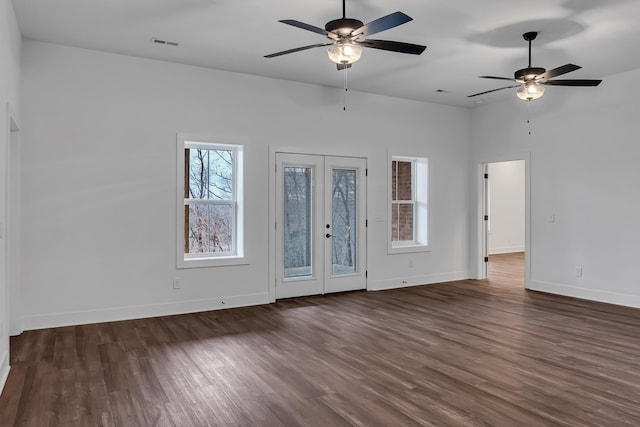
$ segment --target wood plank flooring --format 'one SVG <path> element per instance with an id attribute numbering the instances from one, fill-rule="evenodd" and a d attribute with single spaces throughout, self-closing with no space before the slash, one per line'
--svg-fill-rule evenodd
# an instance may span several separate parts
<path id="1" fill-rule="evenodd" d="M 361 292 L 285 300 L 271 305 L 194 314 L 25 332 L 11 341 L 11 372 L 0 400 L 0 426 L 488 426 L 619 426 L 640 424 L 640 311 L 523 290 L 522 254 L 491 257 L 489 281 L 464 281 L 379 292 Z"/>

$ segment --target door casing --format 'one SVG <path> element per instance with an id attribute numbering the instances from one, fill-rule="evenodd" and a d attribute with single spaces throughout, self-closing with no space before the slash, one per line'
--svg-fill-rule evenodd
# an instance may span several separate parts
<path id="1" fill-rule="evenodd" d="M 487 274 L 486 264 L 484 261 L 487 251 L 487 230 L 484 219 L 486 191 L 484 175 L 487 164 L 508 161 L 523 160 L 525 165 L 525 267 L 525 288 L 528 289 L 531 280 L 531 153 L 528 152 L 510 154 L 489 156 L 481 158 L 476 165 L 476 179 L 474 180 L 476 188 L 476 203 L 475 210 L 476 221 L 475 221 L 477 233 L 476 244 L 472 262 L 475 261 L 476 269 L 475 279 L 487 279 Z"/>

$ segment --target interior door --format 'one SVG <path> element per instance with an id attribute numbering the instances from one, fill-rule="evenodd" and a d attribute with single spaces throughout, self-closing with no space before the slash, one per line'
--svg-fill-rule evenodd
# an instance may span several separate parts
<path id="1" fill-rule="evenodd" d="M 276 298 L 283 298 L 360 289 L 366 288 L 366 159 L 308 155 L 276 153 Z"/>

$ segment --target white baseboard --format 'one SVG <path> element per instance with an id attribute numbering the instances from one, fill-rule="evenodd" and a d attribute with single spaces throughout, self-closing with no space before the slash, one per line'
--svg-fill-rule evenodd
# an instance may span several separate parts
<path id="1" fill-rule="evenodd" d="M 269 293 L 264 293 L 198 300 L 194 300 L 157 304 L 134 306 L 128 306 L 105 309 L 24 316 L 22 320 L 24 330 L 30 330 L 86 324 L 145 318 L 161 316 L 182 314 L 264 304 L 269 304 Z"/>
<path id="2" fill-rule="evenodd" d="M 601 290 L 585 288 L 549 282 L 531 280 L 528 284 L 528 289 L 538 291 L 600 302 L 636 308 L 640 308 L 640 295 L 628 294 L 612 292 Z"/>
<path id="3" fill-rule="evenodd" d="M 489 255 L 496 254 L 513 253 L 520 252 L 524 252 L 525 250 L 523 246 L 513 246 L 511 247 L 507 247 L 489 248 L 488 251 Z"/>
<path id="4" fill-rule="evenodd" d="M 0 368 L 0 395 L 2 392 L 9 374 L 10 369 L 9 360 L 9 352 L 7 351 L 6 350 L 1 359 Z"/>
<path id="5" fill-rule="evenodd" d="M 391 279 L 370 281 L 366 290 L 375 291 L 400 288 L 421 285 L 463 280 L 470 278 L 470 273 L 461 271 L 460 272 L 440 273 L 439 274 L 425 275 L 410 276 Z"/>

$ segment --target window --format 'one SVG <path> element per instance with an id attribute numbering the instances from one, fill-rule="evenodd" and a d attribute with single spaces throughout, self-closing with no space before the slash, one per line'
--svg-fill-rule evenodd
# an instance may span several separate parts
<path id="1" fill-rule="evenodd" d="M 428 158 L 390 156 L 390 210 L 389 214 L 390 222 L 390 228 L 389 249 L 390 253 L 426 250 L 428 245 L 427 238 L 428 213 L 427 209 L 428 179 Z"/>
<path id="2" fill-rule="evenodd" d="M 242 223 L 242 146 L 216 143 L 182 138 L 178 138 L 178 243 L 178 268 L 237 264 L 242 260 L 243 254 Z"/>
<path id="3" fill-rule="evenodd" d="M 411 160 L 392 160 L 392 242 L 415 242 L 414 224 L 415 208 L 415 162 Z"/>

